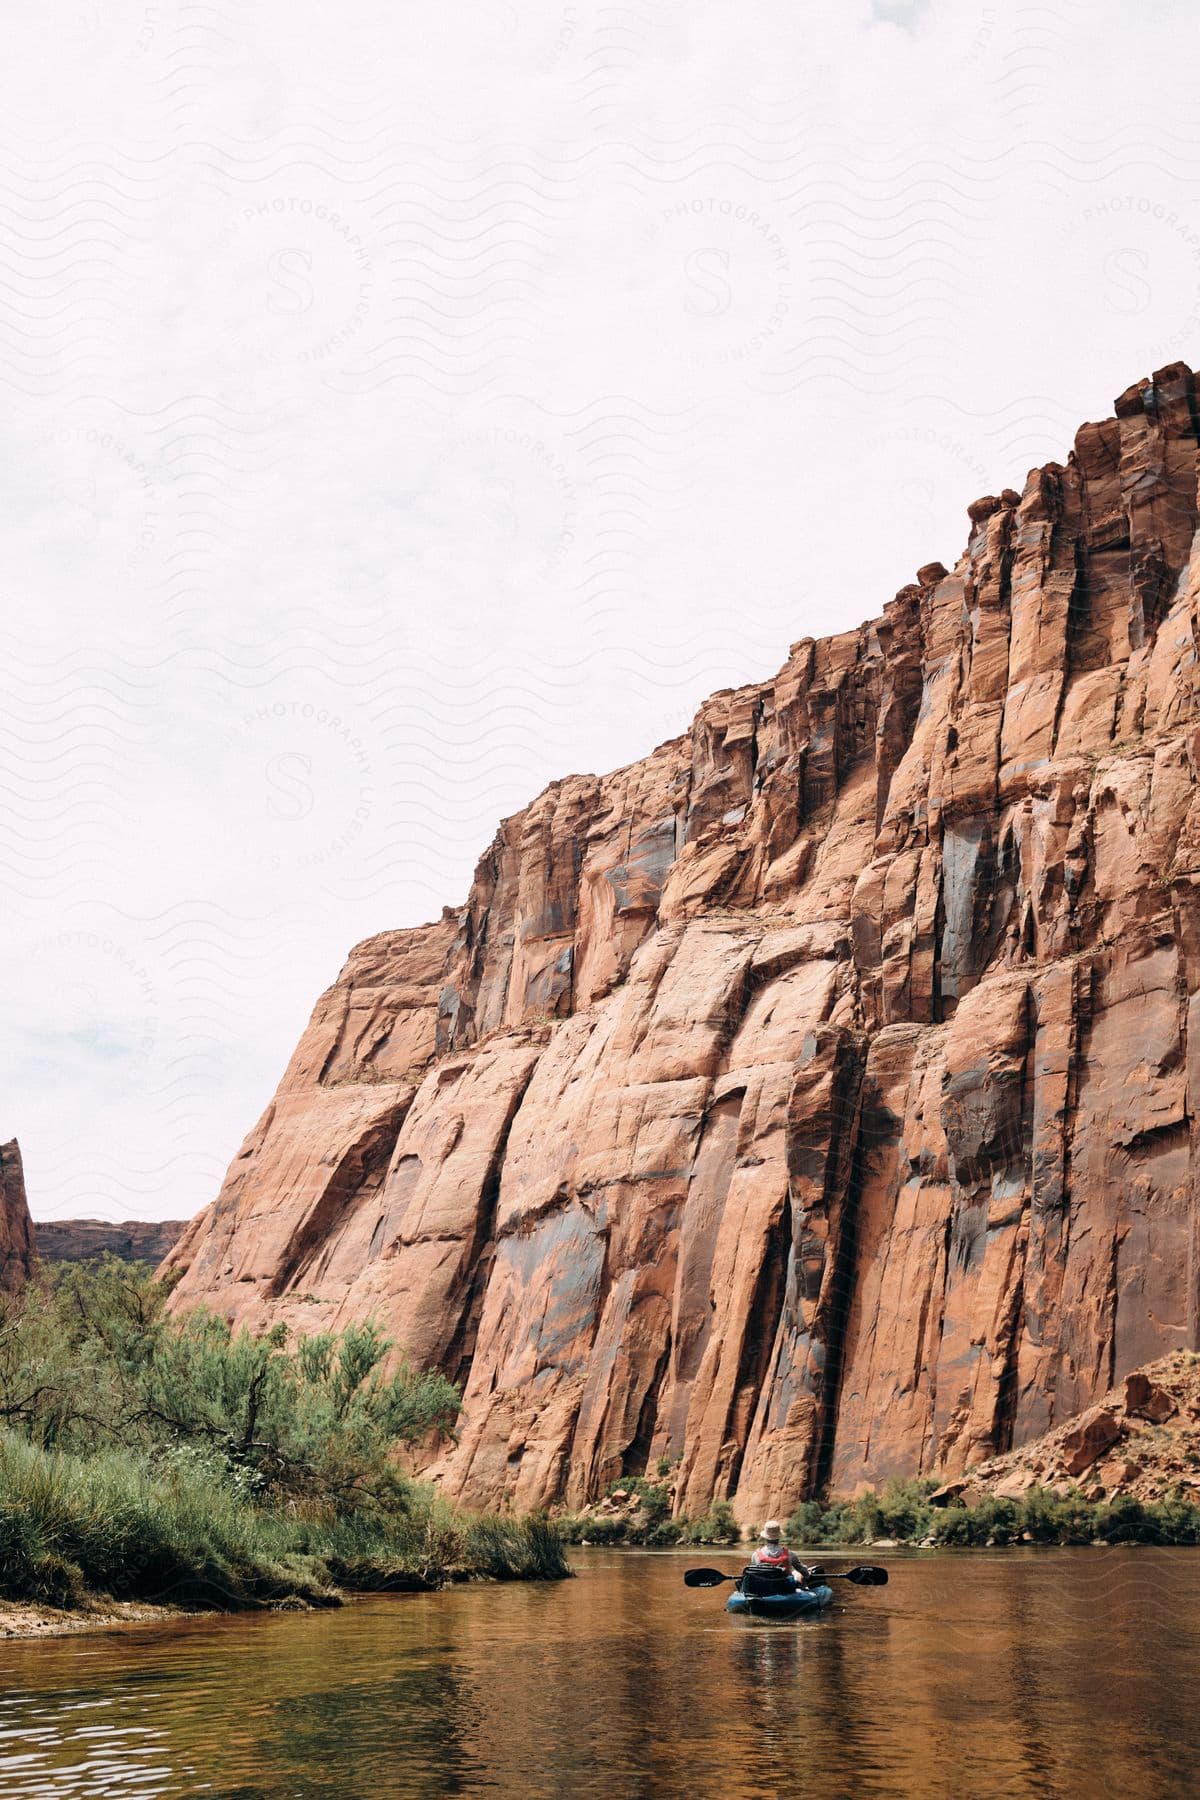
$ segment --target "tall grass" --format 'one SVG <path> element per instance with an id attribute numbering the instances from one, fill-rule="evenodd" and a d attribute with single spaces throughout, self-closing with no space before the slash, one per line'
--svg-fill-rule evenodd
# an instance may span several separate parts
<path id="1" fill-rule="evenodd" d="M 0 1595 L 72 1605 L 88 1593 L 232 1607 L 294 1601 L 333 1602 L 339 1587 L 428 1586 L 475 1573 L 504 1579 L 556 1577 L 569 1573 L 555 1529 L 540 1520 L 487 1520 L 460 1513 L 403 1474 L 398 1452 L 450 1430 L 459 1408 L 458 1390 L 436 1373 L 411 1369 L 373 1322 L 296 1339 L 281 1325 L 258 1338 L 202 1311 L 177 1319 L 165 1310 L 169 1290 L 148 1271 L 109 1261 L 45 1276 L 20 1295 L 0 1299 Z"/>
<path id="2" fill-rule="evenodd" d="M 91 1591 L 119 1597 L 239 1607 L 292 1596 L 314 1599 L 325 1597 L 329 1586 L 314 1565 L 286 1561 L 286 1546 L 277 1523 L 239 1501 L 227 1485 L 198 1466 L 153 1474 L 139 1460 L 113 1450 L 86 1457 L 44 1450 L 8 1433 L 0 1441 L 0 1582 L 9 1596 L 73 1606 Z"/>
<path id="3" fill-rule="evenodd" d="M 231 1610 L 290 1602 L 337 1604 L 340 1589 L 426 1588 L 474 1575 L 500 1579 L 551 1579 L 569 1574 L 557 1531 L 544 1519 L 489 1519 L 459 1512 L 425 1490 L 416 1490 L 404 1516 L 352 1520 L 297 1516 L 270 1510 L 242 1497 L 201 1458 L 182 1457 L 156 1469 L 123 1453 L 107 1452 L 87 1457 L 42 1449 L 11 1433 L 0 1434 L 0 1589 L 7 1597 L 72 1607 L 95 1595 Z"/>

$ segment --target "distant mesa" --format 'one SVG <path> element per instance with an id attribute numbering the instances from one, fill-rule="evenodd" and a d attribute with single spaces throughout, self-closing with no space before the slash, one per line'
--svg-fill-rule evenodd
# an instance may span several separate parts
<path id="1" fill-rule="evenodd" d="M 108 1254 L 128 1262 L 147 1262 L 156 1266 L 170 1253 L 186 1228 L 187 1220 L 110 1222 L 93 1219 L 33 1222 L 29 1213 L 20 1148 L 15 1139 L 0 1146 L 0 1292 L 17 1292 L 25 1285 L 39 1257 L 49 1263 L 88 1261 Z"/>
<path id="2" fill-rule="evenodd" d="M 187 1227 L 187 1220 L 105 1222 L 93 1219 L 36 1222 L 35 1229 L 38 1254 L 48 1262 L 77 1262 L 97 1259 L 106 1254 L 128 1262 L 146 1262 L 156 1266 L 168 1255 Z"/>

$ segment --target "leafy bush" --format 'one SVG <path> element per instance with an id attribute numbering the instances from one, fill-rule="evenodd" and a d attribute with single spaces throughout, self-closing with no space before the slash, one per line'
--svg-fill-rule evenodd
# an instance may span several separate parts
<path id="1" fill-rule="evenodd" d="M 986 1495 L 977 1505 L 970 1507 L 946 1507 L 934 1533 L 939 1542 L 949 1544 L 985 1544 L 1006 1545 L 1019 1540 L 1022 1527 L 1020 1523 L 1020 1509 L 1015 1501 Z"/>
<path id="2" fill-rule="evenodd" d="M 620 1493 L 635 1496 L 638 1502 L 638 1510 L 648 1528 L 652 1528 L 669 1516 L 671 1505 L 670 1489 L 663 1480 L 642 1476 L 631 1476 L 611 1482 L 607 1491 L 610 1496 Z"/>
<path id="3" fill-rule="evenodd" d="M 39 1448 L 9 1432 L 0 1436 L 0 1566 L 7 1595 L 72 1606 L 89 1591 L 118 1597 L 183 1602 L 225 1609 L 300 1600 L 315 1604 L 335 1604 L 339 1586 L 374 1590 L 391 1586 L 432 1586 L 469 1572 L 501 1579 L 551 1578 L 568 1573 L 557 1534 L 545 1519 L 484 1519 L 456 1512 L 427 1490 L 414 1490 L 404 1517 L 385 1523 L 377 1517 L 326 1521 L 272 1512 L 236 1496 L 215 1465 L 177 1463 L 171 1471 L 153 1470 L 128 1455 L 108 1452 L 89 1458 Z"/>
<path id="4" fill-rule="evenodd" d="M 599 1514 L 595 1515 L 567 1515 L 556 1520 L 556 1526 L 564 1542 L 568 1544 L 586 1544 L 603 1547 L 634 1540 L 628 1538 L 628 1522 L 624 1517 Z"/>
<path id="5" fill-rule="evenodd" d="M 786 1536 L 790 1543 L 821 1542 L 827 1541 L 822 1535 L 826 1510 L 818 1500 L 809 1500 L 799 1504 L 789 1517 L 786 1526 Z"/>
<path id="6" fill-rule="evenodd" d="M 390 1512 L 403 1503 L 404 1485 L 392 1459 L 394 1448 L 449 1429 L 458 1411 L 458 1392 L 438 1374 L 417 1374 L 404 1367 L 388 1377 L 380 1371 L 391 1346 L 373 1323 L 298 1339 L 292 1348 L 284 1325 L 257 1339 L 208 1314 L 196 1313 L 162 1336 L 137 1382 L 143 1409 L 136 1417 L 179 1442 L 199 1438 L 210 1445 L 254 1493 L 329 1504 L 339 1513 L 374 1506 Z"/>
<path id="7" fill-rule="evenodd" d="M 293 1340 L 283 1325 L 258 1338 L 200 1310 L 178 1321 L 164 1311 L 170 1289 L 146 1271 L 109 1258 L 97 1265 L 70 1265 L 17 1299 L 9 1299 L 0 1313 L 0 1420 L 42 1445 L 84 1453 L 115 1445 L 154 1454 L 182 1447 L 204 1448 L 220 1461 L 239 1492 L 348 1510 L 374 1505 L 388 1512 L 403 1502 L 404 1485 L 395 1468 L 394 1449 L 449 1430 L 458 1412 L 459 1394 L 441 1375 L 400 1368 L 384 1373 L 392 1347 L 374 1322 Z"/>
<path id="8" fill-rule="evenodd" d="M 387 1367 L 392 1347 L 373 1323 L 293 1341 L 283 1326 L 257 1338 L 203 1312 L 178 1320 L 165 1312 L 169 1289 L 150 1274 L 109 1259 L 98 1265 L 70 1265 L 0 1304 L 0 1593 L 73 1605 L 85 1590 L 228 1606 L 333 1598 L 332 1583 L 426 1585 L 471 1571 L 509 1579 L 567 1573 L 557 1532 L 546 1520 L 488 1520 L 458 1513 L 400 1473 L 396 1450 L 449 1429 L 458 1411 L 457 1391 L 439 1375 Z"/>
<path id="9" fill-rule="evenodd" d="M 1033 1487 L 1017 1499 L 987 1495 L 972 1506 L 957 1504 L 935 1509 L 927 1501 L 933 1482 L 889 1482 L 882 1492 L 824 1506 L 815 1500 L 802 1503 L 788 1520 L 788 1537 L 796 1544 L 861 1545 L 882 1537 L 952 1546 L 1001 1546 L 1023 1543 L 1070 1545 L 1133 1542 L 1168 1544 L 1200 1543 L 1200 1510 L 1179 1492 L 1158 1503 L 1143 1503 L 1127 1496 L 1096 1504 L 1088 1502 L 1077 1491 L 1064 1495 Z"/>
<path id="10" fill-rule="evenodd" d="M 648 1484 L 641 1489 L 639 1499 L 639 1510 L 645 1523 L 647 1530 L 653 1531 L 669 1519 L 671 1507 L 671 1497 L 667 1487 Z"/>
<path id="11" fill-rule="evenodd" d="M 577 1514 L 558 1518 L 554 1523 L 564 1543 L 587 1544 L 600 1547 L 619 1544 L 655 1548 L 666 1548 L 681 1544 L 735 1544 L 742 1536 L 730 1505 L 724 1501 L 715 1502 L 707 1514 L 695 1519 L 684 1516 L 673 1518 L 649 1514 L 640 1500 L 638 1509 L 633 1515 Z M 618 1491 L 635 1492 L 633 1482 L 627 1481 L 615 1484 Z"/>
<path id="12" fill-rule="evenodd" d="M 925 1537 L 936 1515 L 936 1510 L 928 1504 L 928 1495 L 937 1484 L 931 1480 L 919 1481 L 894 1479 L 887 1482 L 879 1498 L 880 1535 L 904 1540 Z"/>
<path id="13" fill-rule="evenodd" d="M 690 1544 L 735 1544 L 741 1539 L 741 1532 L 729 1501 L 714 1501 L 707 1514 L 698 1519 L 680 1521 L 682 1527 L 681 1540 Z"/>

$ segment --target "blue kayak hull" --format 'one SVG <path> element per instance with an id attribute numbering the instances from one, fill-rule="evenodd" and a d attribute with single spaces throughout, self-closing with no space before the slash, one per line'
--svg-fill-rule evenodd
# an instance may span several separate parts
<path id="1" fill-rule="evenodd" d="M 798 1590 L 789 1594 L 749 1597 L 738 1591 L 733 1593 L 728 1600 L 726 1609 L 729 1613 L 769 1619 L 788 1620 L 819 1613 L 831 1605 L 834 1597 L 833 1592 L 826 1584 Z"/>

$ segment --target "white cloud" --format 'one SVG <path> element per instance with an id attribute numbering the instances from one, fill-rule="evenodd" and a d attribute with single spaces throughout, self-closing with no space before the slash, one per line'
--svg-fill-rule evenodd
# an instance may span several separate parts
<path id="1" fill-rule="evenodd" d="M 959 553 L 968 501 L 1067 451 L 1073 428 L 1156 363 L 1195 356 L 1200 327 L 1200 209 L 1190 124 L 1196 24 L 1184 4 L 991 6 L 971 0 L 872 0 L 791 8 L 472 0 L 458 7 L 209 6 L 168 13 L 130 0 L 102 8 L 64 3 L 13 22 L 0 79 L 0 363 L 9 708 L 1 724 L 7 1018 L 4 1131 L 21 1135 L 37 1213 L 178 1214 L 201 1204 L 265 1100 L 317 993 L 354 939 L 459 901 L 495 824 L 557 773 L 618 765 L 676 731 L 709 690 L 771 673 L 791 641 L 872 615 L 922 562 Z"/>

